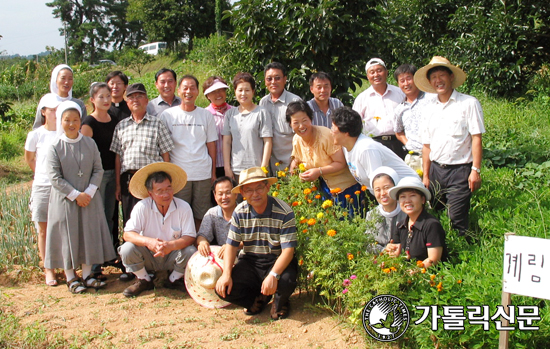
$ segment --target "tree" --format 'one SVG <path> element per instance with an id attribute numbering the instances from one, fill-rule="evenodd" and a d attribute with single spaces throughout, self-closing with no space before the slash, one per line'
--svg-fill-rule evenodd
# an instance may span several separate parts
<path id="1" fill-rule="evenodd" d="M 309 93 L 308 76 L 317 71 L 324 71 L 332 75 L 336 95 L 348 102 L 351 98 L 348 89 L 355 90 L 356 84 L 361 86 L 364 75 L 364 65 L 368 58 L 379 52 L 384 42 L 386 28 L 379 28 L 382 19 L 375 7 L 379 0 L 241 0 L 235 4 L 233 9 L 227 13 L 235 29 L 231 44 L 234 49 L 227 58 L 231 63 L 263 79 L 263 66 L 275 60 L 285 65 L 289 71 L 290 90 L 305 98 Z M 240 62 L 256 62 L 246 67 Z"/>
<path id="2" fill-rule="evenodd" d="M 120 50 L 125 46 L 136 47 L 141 43 L 147 39 L 141 22 L 137 21 L 127 21 L 127 10 L 129 5 L 128 0 L 112 0 L 106 4 L 106 10 L 110 26 L 112 29 L 111 34 L 109 39 L 113 49 Z"/>
<path id="3" fill-rule="evenodd" d="M 144 51 L 138 48 L 134 48 L 126 47 L 122 52 L 118 59 L 119 64 L 130 69 L 135 70 L 140 77 L 143 69 L 146 64 L 154 60 L 153 56 L 148 54 Z"/>

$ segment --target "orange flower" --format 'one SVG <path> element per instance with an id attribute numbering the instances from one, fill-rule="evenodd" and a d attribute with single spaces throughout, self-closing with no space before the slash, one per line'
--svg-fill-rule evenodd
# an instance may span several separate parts
<path id="1" fill-rule="evenodd" d="M 320 199 L 321 197 L 320 193 L 319 195 L 318 193 L 316 196 L 315 194 L 315 199 Z"/>
<path id="2" fill-rule="evenodd" d="M 300 259 L 299 261 L 299 265 L 302 266 L 304 263 L 303 259 Z"/>
<path id="3" fill-rule="evenodd" d="M 425 268 L 424 267 L 423 261 L 417 260 L 416 264 L 417 266 L 417 267 L 421 268 Z"/>
<path id="4" fill-rule="evenodd" d="M 311 193 L 311 189 L 307 188 L 306 189 L 305 188 L 303 192 L 306 196 L 307 195 Z"/>
<path id="5" fill-rule="evenodd" d="M 437 286 L 438 293 L 439 292 L 441 292 L 443 288 L 442 283 L 441 281 Z"/>
<path id="6" fill-rule="evenodd" d="M 462 282 L 462 280 L 460 279 L 456 281 L 458 282 L 456 283 L 461 284 Z"/>
<path id="7" fill-rule="evenodd" d="M 430 280 L 433 281 L 435 279 L 436 275 L 432 274 L 431 276 L 430 274 Z"/>
<path id="8" fill-rule="evenodd" d="M 332 194 L 337 194 L 341 192 L 342 191 L 341 188 L 333 188 L 335 189 L 331 189 L 330 192 Z"/>
<path id="9" fill-rule="evenodd" d="M 435 286 L 435 282 L 434 281 L 430 281 L 429 283 L 431 287 L 432 285 L 432 287 Z"/>
<path id="10" fill-rule="evenodd" d="M 276 186 L 276 189 L 279 190 L 280 188 L 280 184 L 279 182 Z"/>
<path id="11" fill-rule="evenodd" d="M 308 231 L 308 229 L 303 229 L 302 233 L 307 233 Z"/>
<path id="12" fill-rule="evenodd" d="M 348 253 L 347 256 L 348 260 L 350 260 L 350 261 L 354 259 L 354 255 L 350 253 Z"/>
<path id="13" fill-rule="evenodd" d="M 389 268 L 393 271 L 397 271 L 397 268 L 393 266 Z"/>
<path id="14" fill-rule="evenodd" d="M 347 199 L 349 199 L 351 196 L 348 194 L 346 194 L 345 197 Z"/>
<path id="15" fill-rule="evenodd" d="M 333 229 L 331 229 L 327 231 L 327 235 L 331 237 L 334 237 L 335 236 L 337 232 Z"/>
<path id="16" fill-rule="evenodd" d="M 303 218 L 305 219 L 300 220 L 301 225 L 302 224 L 307 223 L 307 219 Z"/>
<path id="17" fill-rule="evenodd" d="M 367 189 L 367 187 L 363 185 L 361 188 L 361 191 L 366 191 Z"/>
<path id="18" fill-rule="evenodd" d="M 422 268 L 421 271 L 422 274 L 426 273 L 426 268 Z"/>
<path id="19" fill-rule="evenodd" d="M 299 202 L 295 201 L 292 203 L 292 207 L 298 206 L 299 204 Z"/>
<path id="20" fill-rule="evenodd" d="M 310 189 L 313 191 L 317 191 L 319 189 L 315 186 L 314 186 Z"/>
<path id="21" fill-rule="evenodd" d="M 310 218 L 307 222 L 307 223 L 309 226 L 313 226 L 316 222 L 317 221 L 313 218 Z"/>
<path id="22" fill-rule="evenodd" d="M 384 268 L 382 271 L 385 273 L 390 273 L 391 271 L 391 269 L 389 268 Z"/>
<path id="23" fill-rule="evenodd" d="M 356 195 L 360 195 L 360 191 L 355 191 L 354 194 Z"/>

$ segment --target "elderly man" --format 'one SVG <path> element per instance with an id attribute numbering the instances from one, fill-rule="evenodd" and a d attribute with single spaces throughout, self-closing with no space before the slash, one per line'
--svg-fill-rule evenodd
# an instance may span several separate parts
<path id="1" fill-rule="evenodd" d="M 357 97 L 352 108 L 359 113 L 364 122 L 363 131 L 366 135 L 371 136 L 373 140 L 379 142 L 392 150 L 395 154 L 404 159 L 406 153 L 401 142 L 396 138 L 394 128 L 394 110 L 403 100 L 405 96 L 401 90 L 397 87 L 387 83 L 388 71 L 384 62 L 379 58 L 373 58 L 367 62 L 365 67 L 368 80 L 371 86 Z"/>
<path id="2" fill-rule="evenodd" d="M 112 102 L 109 111 L 109 115 L 113 116 L 119 120 L 125 119 L 131 115 L 131 112 L 128 106 L 126 101 L 124 99 L 124 95 L 128 86 L 128 78 L 125 74 L 120 71 L 111 71 L 106 77 L 105 81 L 111 89 L 111 98 Z"/>
<path id="3" fill-rule="evenodd" d="M 274 178 L 268 178 L 260 167 L 254 167 L 240 172 L 239 185 L 231 191 L 240 192 L 247 200 L 238 205 L 233 214 L 225 251 L 223 273 L 216 283 L 216 292 L 222 299 L 243 307 L 246 315 L 255 315 L 260 313 L 274 294 L 274 299 L 271 309 L 271 317 L 276 320 L 287 317 L 290 310 L 289 299 L 296 286 L 297 262 L 294 252 L 297 245 L 297 239 L 294 213 L 288 205 L 279 199 L 268 195 L 270 186 L 278 180 Z M 242 242 L 244 247 L 237 263 L 233 266 L 237 251 Z"/>
<path id="4" fill-rule="evenodd" d="M 147 107 L 147 114 L 154 116 L 158 116 L 165 110 L 171 107 L 180 105 L 182 101 L 181 98 L 175 95 L 177 79 L 176 73 L 172 69 L 162 68 L 155 74 L 155 85 L 159 93 L 158 97 L 150 101 Z"/>
<path id="5" fill-rule="evenodd" d="M 331 129 L 332 124 L 331 115 L 334 110 L 344 105 L 340 100 L 331 97 L 332 85 L 332 81 L 330 75 L 324 72 L 319 72 L 312 75 L 309 80 L 310 90 L 314 97 L 314 98 L 307 102 L 313 112 L 313 118 L 312 123 L 313 125 L 324 126 Z"/>
<path id="6" fill-rule="evenodd" d="M 430 188 L 435 197 L 434 206 L 441 209 L 446 202 L 448 206 L 448 214 L 453 228 L 459 231 L 459 235 L 465 235 L 469 227 L 469 215 L 470 199 L 473 192 L 481 187 L 482 135 L 485 131 L 482 108 L 478 100 L 474 97 L 457 92 L 455 89 L 465 82 L 466 76 L 463 70 L 453 65 L 444 57 L 434 56 L 429 64 L 418 70 L 414 76 L 415 83 L 421 91 L 436 93 L 437 96 L 428 107 L 422 134 L 423 148 L 422 152 L 424 172 L 423 182 L 426 187 Z"/>
<path id="7" fill-rule="evenodd" d="M 301 99 L 300 97 L 285 90 L 285 86 L 287 81 L 286 70 L 282 64 L 277 62 L 273 62 L 265 66 L 264 70 L 265 76 L 265 84 L 270 93 L 260 100 L 259 105 L 267 109 L 271 116 L 273 124 L 273 142 L 272 155 L 270 161 L 272 172 L 276 172 L 275 163 L 280 163 L 280 168 L 284 168 L 289 166 L 292 149 L 293 132 L 286 120 L 286 109 L 289 103 Z"/>
<path id="8" fill-rule="evenodd" d="M 163 286 L 169 288 L 183 290 L 184 283 L 182 278 L 189 258 L 197 251 L 194 245 L 196 236 L 195 228 L 190 207 L 186 202 L 173 196 L 174 192 L 182 189 L 186 183 L 186 173 L 179 166 L 169 163 L 153 163 L 139 170 L 133 177 L 130 183 L 130 190 L 134 196 L 143 199 L 137 204 L 132 212 L 131 217 L 124 227 L 124 238 L 125 242 L 118 250 L 126 269 L 137 276 L 137 281 L 122 292 L 125 297 L 134 297 L 144 291 L 154 289 L 154 283 L 147 271 L 173 270 Z"/>
<path id="9" fill-rule="evenodd" d="M 408 153 L 405 158 L 405 163 L 415 170 L 422 170 L 422 147 L 421 134 L 420 130 L 427 105 L 434 98 L 433 94 L 420 91 L 416 86 L 414 82 L 414 75 L 417 70 L 414 65 L 404 64 L 395 69 L 394 75 L 399 87 L 405 95 L 404 100 L 395 108 L 395 122 L 394 129 L 397 138 L 401 141 Z"/>
<path id="10" fill-rule="evenodd" d="M 216 142 L 218 137 L 216 125 L 213 115 L 205 109 L 195 105 L 199 92 L 199 82 L 193 75 L 185 75 L 180 79 L 178 92 L 182 99 L 182 103 L 178 107 L 166 109 L 159 117 L 168 129 L 175 145 L 170 154 L 171 161 L 185 170 L 188 176 L 188 184 L 181 192 L 175 193 L 177 197 L 186 201 L 191 205 L 195 219 L 196 226 L 200 227 L 201 220 L 211 205 L 209 193 L 212 182 L 216 177 Z"/>

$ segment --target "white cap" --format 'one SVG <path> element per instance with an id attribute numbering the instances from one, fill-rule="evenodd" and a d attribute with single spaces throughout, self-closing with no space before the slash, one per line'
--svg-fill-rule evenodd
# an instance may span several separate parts
<path id="1" fill-rule="evenodd" d="M 62 101 L 60 97 L 56 94 L 52 93 L 46 93 L 40 100 L 38 107 L 38 109 L 41 109 L 45 107 L 48 108 L 56 108 Z"/>
<path id="2" fill-rule="evenodd" d="M 216 90 L 221 89 L 227 89 L 230 87 L 219 80 L 215 80 L 214 84 L 209 87 L 204 93 L 205 96 L 210 93 Z"/>
<path id="3" fill-rule="evenodd" d="M 379 65 L 384 66 L 382 67 L 386 68 L 385 62 L 382 59 L 378 58 L 371 58 L 367 63 L 365 67 L 365 71 L 368 72 L 368 69 L 372 67 L 372 66 Z"/>
<path id="4" fill-rule="evenodd" d="M 431 194 L 429 190 L 425 187 L 420 178 L 415 176 L 416 177 L 405 177 L 400 180 L 397 186 L 390 188 L 389 193 L 390 197 L 395 200 L 398 200 L 397 195 L 401 189 L 415 189 L 423 193 L 427 200 L 431 200 Z"/>

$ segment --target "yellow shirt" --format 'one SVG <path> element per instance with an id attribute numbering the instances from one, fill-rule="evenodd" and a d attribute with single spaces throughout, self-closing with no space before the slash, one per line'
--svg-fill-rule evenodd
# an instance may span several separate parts
<path id="1" fill-rule="evenodd" d="M 303 163 L 306 169 L 310 169 L 330 165 L 333 161 L 331 156 L 341 149 L 341 146 L 335 145 L 330 131 L 327 127 L 317 126 L 313 126 L 315 141 L 312 146 L 307 145 L 299 135 L 294 135 L 293 140 L 293 148 L 292 155 L 298 164 Z M 344 190 L 356 184 L 357 183 L 351 174 L 347 165 L 345 168 L 337 172 L 329 174 L 323 174 L 323 178 L 330 189 L 340 188 Z"/>

